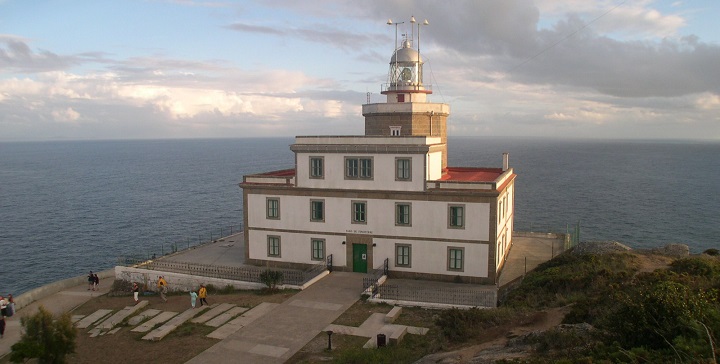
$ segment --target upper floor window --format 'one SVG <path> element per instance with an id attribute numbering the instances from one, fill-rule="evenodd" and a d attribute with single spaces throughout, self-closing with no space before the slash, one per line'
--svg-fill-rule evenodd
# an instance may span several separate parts
<path id="1" fill-rule="evenodd" d="M 324 221 L 324 200 L 311 200 L 311 221 L 320 221 L 320 222 Z"/>
<path id="2" fill-rule="evenodd" d="M 448 226 L 451 228 L 464 228 L 465 223 L 464 205 L 450 205 L 448 211 Z"/>
<path id="3" fill-rule="evenodd" d="M 324 178 L 324 158 L 322 157 L 310 157 L 310 178 L 315 178 L 320 179 Z"/>
<path id="4" fill-rule="evenodd" d="M 401 126 L 390 126 L 390 135 L 393 136 L 400 136 L 401 134 Z"/>
<path id="5" fill-rule="evenodd" d="M 352 223 L 367 223 L 367 203 L 364 201 L 352 201 Z"/>
<path id="6" fill-rule="evenodd" d="M 266 217 L 269 219 L 279 219 L 280 217 L 280 206 L 279 199 L 277 198 L 267 198 L 266 201 Z"/>
<path id="7" fill-rule="evenodd" d="M 411 226 L 411 205 L 408 203 L 396 203 L 396 225 L 403 226 Z"/>
<path id="8" fill-rule="evenodd" d="M 373 179 L 373 159 L 369 157 L 345 157 L 345 179 Z"/>
<path id="9" fill-rule="evenodd" d="M 396 158 L 396 180 L 401 181 L 411 181 L 411 158 Z"/>

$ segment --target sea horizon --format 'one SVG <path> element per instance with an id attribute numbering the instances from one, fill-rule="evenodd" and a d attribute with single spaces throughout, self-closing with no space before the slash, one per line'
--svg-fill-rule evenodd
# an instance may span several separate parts
<path id="1" fill-rule="evenodd" d="M 120 256 L 162 254 L 175 242 L 201 238 L 209 232 L 242 224 L 242 192 L 238 186 L 243 175 L 295 167 L 293 154 L 289 149 L 294 137 L 250 137 L 240 138 L 73 140 L 0 142 L 0 219 L 5 227 L 0 232 L 0 248 L 4 253 L 4 277 L 0 292 L 18 294 L 54 281 L 110 268 Z M 703 140 L 632 139 L 626 140 L 450 136 L 448 142 L 449 165 L 461 167 L 502 167 L 502 152 L 510 152 L 510 165 L 517 173 L 515 230 L 564 232 L 580 221 L 582 241 L 613 240 L 637 248 L 679 243 L 687 244 L 693 253 L 718 247 L 720 200 L 720 142 Z"/>

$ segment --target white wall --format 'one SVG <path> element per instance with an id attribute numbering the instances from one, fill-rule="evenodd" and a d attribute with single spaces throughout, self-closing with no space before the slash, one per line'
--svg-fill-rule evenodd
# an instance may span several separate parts
<path id="1" fill-rule="evenodd" d="M 361 197 L 343 198 L 322 198 L 303 196 L 279 196 L 249 194 L 246 210 L 248 214 L 248 228 L 261 228 L 306 231 L 321 231 L 337 233 L 363 233 L 377 235 L 404 236 L 434 238 L 489 241 L 490 205 L 486 203 L 464 203 L 466 223 L 465 229 L 448 229 L 448 203 L 435 201 L 405 201 L 399 200 L 365 199 Z M 395 226 L 395 202 L 406 202 L 411 204 L 411 218 L 412 226 Z M 367 224 L 352 224 L 351 201 L 367 201 Z M 325 222 L 310 222 L 310 199 L 321 199 L 325 201 Z M 266 218 L 266 197 L 278 198 L 280 202 L 280 220 Z"/>
<path id="2" fill-rule="evenodd" d="M 348 189 L 385 190 L 408 191 L 423 191 L 425 185 L 424 154 L 409 154 L 405 155 L 399 154 L 337 153 L 296 153 L 297 163 L 297 187 Z M 345 179 L 345 156 L 366 157 L 373 157 L 373 179 L 368 180 L 362 179 Z M 412 159 L 412 177 L 411 181 L 395 181 L 395 161 L 396 157 Z M 309 157 L 324 157 L 324 179 L 309 178 L 310 163 Z"/>
<path id="3" fill-rule="evenodd" d="M 488 277 L 488 269 L 489 249 L 488 244 L 443 242 L 415 240 L 385 239 L 377 238 L 372 241 L 377 245 L 373 248 L 373 266 L 378 266 L 385 258 L 389 258 L 390 270 L 437 274 L 482 277 Z M 462 272 L 448 270 L 448 254 L 446 249 L 451 246 L 465 248 L 464 268 Z M 411 268 L 396 266 L 395 247 L 397 243 L 411 245 Z"/>
<path id="4" fill-rule="evenodd" d="M 337 266 L 344 266 L 346 261 L 346 246 L 341 243 L 346 240 L 345 236 L 283 232 L 270 232 L 266 231 L 250 230 L 249 235 L 250 258 L 255 259 L 270 260 L 308 264 L 313 264 L 320 263 L 320 261 L 312 260 L 311 239 L 315 238 L 320 239 L 325 239 L 325 256 L 333 254 L 333 264 Z M 281 257 L 268 257 L 267 252 L 267 235 L 280 236 L 281 240 Z"/>
<path id="5" fill-rule="evenodd" d="M 439 180 L 442 176 L 442 163 L 443 159 L 442 152 L 432 152 L 434 153 L 429 153 L 428 158 L 428 167 L 427 165 L 428 173 L 428 180 Z"/>

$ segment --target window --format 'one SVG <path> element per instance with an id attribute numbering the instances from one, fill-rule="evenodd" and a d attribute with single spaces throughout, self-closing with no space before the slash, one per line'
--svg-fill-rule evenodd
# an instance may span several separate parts
<path id="1" fill-rule="evenodd" d="M 400 136 L 401 134 L 401 126 L 390 126 L 390 135 L 393 136 Z"/>
<path id="2" fill-rule="evenodd" d="M 448 224 L 450 228 L 464 228 L 464 205 L 450 205 L 449 208 Z"/>
<path id="3" fill-rule="evenodd" d="M 411 158 L 396 158 L 396 175 L 395 177 L 397 181 L 411 181 Z"/>
<path id="4" fill-rule="evenodd" d="M 268 256 L 271 257 L 279 257 L 281 256 L 280 241 L 280 237 L 278 236 L 268 236 L 267 240 L 268 242 Z"/>
<path id="5" fill-rule="evenodd" d="M 359 158 L 346 158 L 345 161 L 346 168 L 345 175 L 346 179 L 372 179 L 373 175 L 373 162 L 372 158 L 366 157 L 361 157 Z"/>
<path id="6" fill-rule="evenodd" d="M 411 226 L 411 205 L 408 203 L 396 203 L 396 226 Z"/>
<path id="7" fill-rule="evenodd" d="M 411 267 L 411 246 L 406 244 L 396 244 L 396 266 L 401 267 Z"/>
<path id="8" fill-rule="evenodd" d="M 311 221 L 320 221 L 320 222 L 324 221 L 324 200 L 311 200 Z"/>
<path id="9" fill-rule="evenodd" d="M 266 217 L 269 219 L 278 219 L 280 218 L 280 214 L 279 199 L 277 198 L 267 198 L 266 203 Z"/>
<path id="10" fill-rule="evenodd" d="M 310 157 L 310 178 L 313 178 L 320 179 L 324 178 L 324 161 L 323 157 Z"/>
<path id="11" fill-rule="evenodd" d="M 464 248 L 448 247 L 448 270 L 461 271 L 463 270 Z"/>
<path id="12" fill-rule="evenodd" d="M 364 201 L 352 201 L 352 223 L 367 223 L 367 203 Z"/>
<path id="13" fill-rule="evenodd" d="M 324 260 L 325 258 L 325 240 L 323 239 L 318 239 L 314 238 L 312 239 L 311 240 L 311 248 L 312 252 L 311 254 L 312 260 Z"/>

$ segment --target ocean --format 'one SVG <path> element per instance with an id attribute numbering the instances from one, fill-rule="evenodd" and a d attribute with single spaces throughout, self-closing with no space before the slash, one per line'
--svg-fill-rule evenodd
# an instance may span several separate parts
<path id="1" fill-rule="evenodd" d="M 19 294 L 51 282 L 113 267 L 120 257 L 162 255 L 175 247 L 182 248 L 242 229 L 242 192 L 238 186 L 243 175 L 293 167 L 292 138 L 248 138 L 243 139 L 23 142 L 0 143 L 0 294 Z M 508 138 L 449 137 L 449 165 L 471 167 L 502 167 L 502 152 L 510 152 L 510 165 L 518 175 L 516 182 L 516 230 L 564 232 L 579 222 L 582 241 L 613 240 L 638 248 L 658 246 L 676 242 L 688 244 L 694 254 L 720 245 L 720 142 L 559 140 Z"/>

